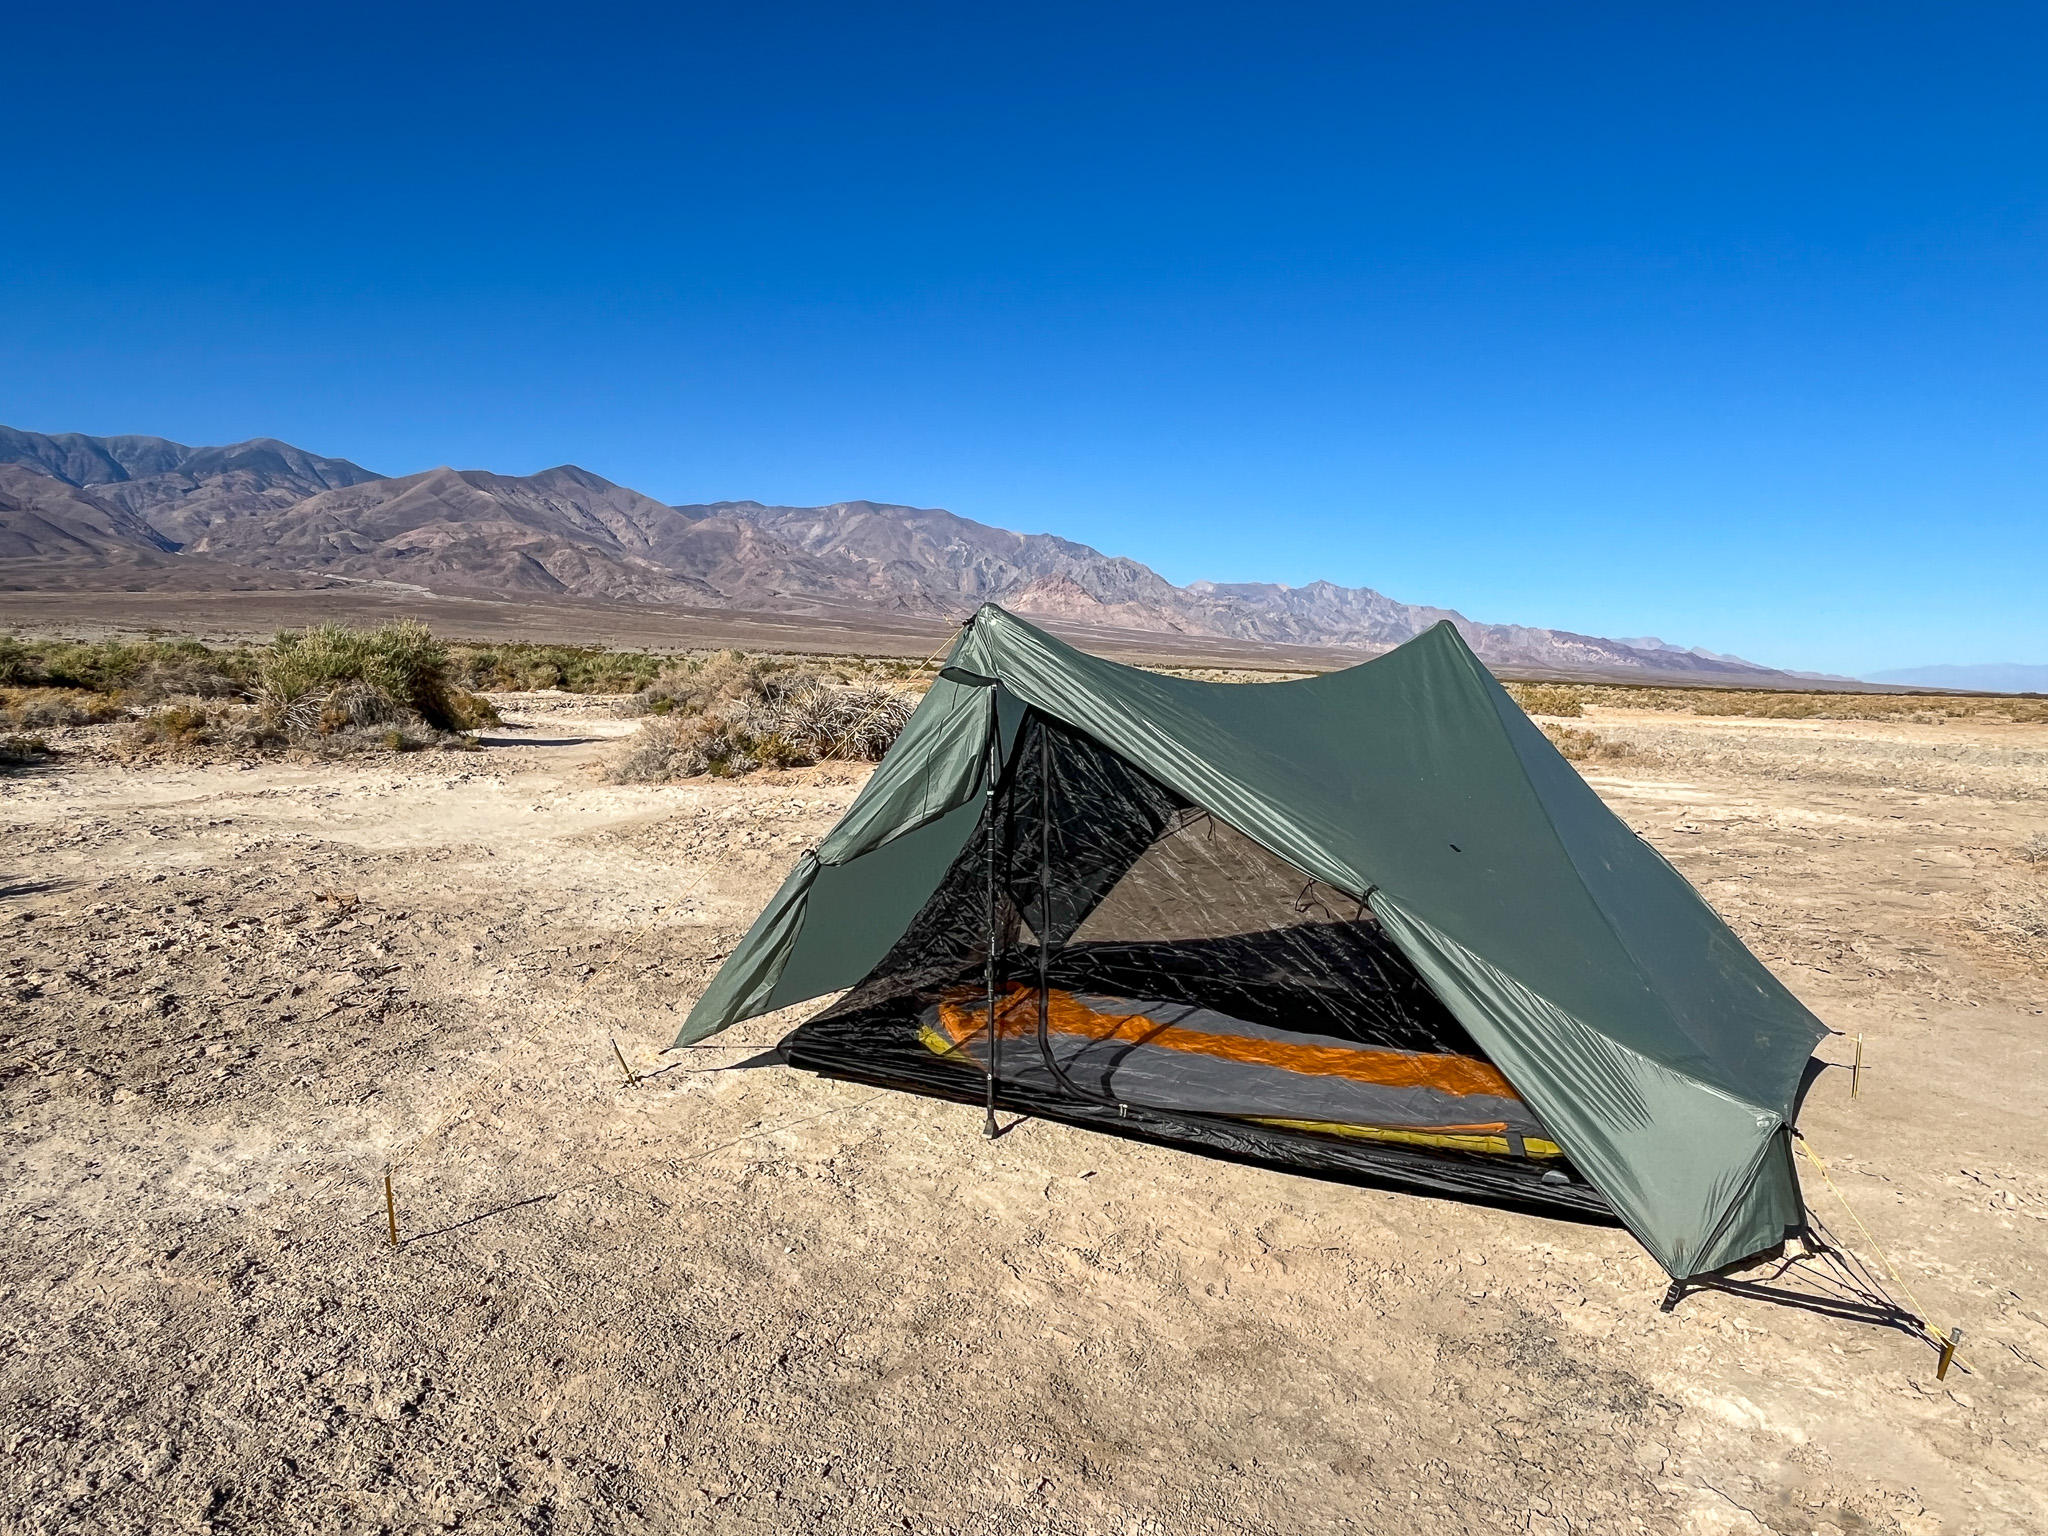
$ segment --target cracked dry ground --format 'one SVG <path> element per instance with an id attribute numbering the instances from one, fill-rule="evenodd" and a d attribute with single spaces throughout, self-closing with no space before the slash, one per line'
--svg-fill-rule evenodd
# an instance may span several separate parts
<path id="1" fill-rule="evenodd" d="M 607 787 L 588 768 L 608 747 L 568 701 L 508 700 L 573 728 L 482 753 L 334 764 L 122 769 L 73 753 L 60 768 L 4 780 L 4 1266 L 0 1266 L 0 1517 L 11 1531 L 1885 1532 L 2048 1531 L 2048 1187 L 2041 979 L 1966 928 L 1981 890 L 2028 877 L 2001 852 L 2048 823 L 2048 732 L 1981 733 L 1989 758 L 1958 760 L 1959 728 L 1815 727 L 1845 752 L 1789 762 L 1761 725 L 1667 721 L 1654 766 L 1591 773 L 1619 811 L 1684 868 L 1825 1019 L 1869 1039 L 1865 1097 L 1832 1073 L 1813 1094 L 1805 1125 L 1937 1321 L 1966 1325 L 1965 1370 L 1937 1386 L 1929 1349 L 1902 1334 L 1714 1291 L 1660 1313 L 1663 1277 L 1624 1232 L 1263 1172 L 1034 1122 L 984 1144 L 975 1111 L 763 1069 L 718 1071 L 775 1038 L 795 1014 L 744 1026 L 741 1047 L 657 1057 L 677 1018 L 798 850 L 820 836 L 858 787 L 852 769 L 660 788 Z M 380 1174 L 391 1160 L 405 1245 L 387 1246 Z M 674 1062 L 635 1088 L 622 1083 L 610 1037 L 643 1069 Z"/>

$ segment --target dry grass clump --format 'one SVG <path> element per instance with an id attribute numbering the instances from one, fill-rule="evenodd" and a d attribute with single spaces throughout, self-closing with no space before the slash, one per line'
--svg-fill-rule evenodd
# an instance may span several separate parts
<path id="1" fill-rule="evenodd" d="M 71 688 L 0 689 L 0 727 L 15 730 L 105 723 L 121 717 L 124 712 L 120 702 L 109 696 Z"/>
<path id="2" fill-rule="evenodd" d="M 36 735 L 10 734 L 0 737 L 0 771 L 38 765 L 49 760 L 55 754 L 46 741 Z"/>
<path id="3" fill-rule="evenodd" d="M 757 735 L 714 714 L 652 719 L 637 731 L 627 752 L 612 765 L 609 776 L 613 782 L 664 782 L 699 776 L 734 777 L 765 768 L 796 766 L 812 761 L 779 735 Z"/>
<path id="4" fill-rule="evenodd" d="M 696 658 L 681 658 L 665 664 L 640 694 L 638 705 L 645 713 L 690 715 L 713 710 L 734 702 L 766 697 L 771 689 L 779 691 L 784 684 L 769 681 L 779 673 L 789 673 L 792 669 L 778 668 L 763 659 L 734 649 Z"/>
<path id="5" fill-rule="evenodd" d="M 914 699 L 871 682 L 850 687 L 813 671 L 775 664 L 734 650 L 666 666 L 642 695 L 641 707 L 656 717 L 643 725 L 627 752 L 611 766 L 614 782 L 660 782 L 703 775 L 730 777 L 764 768 L 798 766 L 827 758 L 879 760 L 894 741 L 914 709 Z"/>
<path id="6" fill-rule="evenodd" d="M 1507 684 L 1507 690 L 1525 712 L 1533 716 L 1576 718 L 1583 715 L 1583 700 L 1580 689 L 1565 685 L 1533 684 Z"/>
<path id="7" fill-rule="evenodd" d="M 288 735 L 258 710 L 247 705 L 202 699 L 187 699 L 158 707 L 123 725 L 114 742 L 115 754 L 125 761 L 210 755 L 213 749 L 222 749 L 243 754 L 280 750 L 291 744 Z"/>
<path id="8" fill-rule="evenodd" d="M 2035 831 L 2015 846 L 2013 856 L 2017 862 L 2033 867 L 2048 866 L 2048 831 Z"/>
<path id="9" fill-rule="evenodd" d="M 1568 761 L 1619 762 L 1636 760 L 1643 755 L 1638 747 L 1625 740 L 1588 729 L 1546 724 L 1542 728 L 1545 735 Z"/>
<path id="10" fill-rule="evenodd" d="M 2048 882 L 2038 874 L 2031 878 L 1997 880 L 1977 894 L 1973 908 L 1962 916 L 1964 925 L 1972 934 L 2034 970 L 2048 971 Z"/>

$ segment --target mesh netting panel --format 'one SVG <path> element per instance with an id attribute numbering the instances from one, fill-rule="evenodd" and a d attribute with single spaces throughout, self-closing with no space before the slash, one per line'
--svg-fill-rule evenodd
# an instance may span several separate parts
<path id="1" fill-rule="evenodd" d="M 1273 1027 L 1410 1050 L 1478 1055 L 1477 1047 L 1389 941 L 1364 905 L 1320 884 L 1206 812 L 1186 810 L 1174 818 L 1050 959 L 1054 985 L 1191 1003 Z"/>
<path id="2" fill-rule="evenodd" d="M 784 1041 L 792 1063 L 822 1071 L 968 1101 L 983 1097 L 992 1066 L 1002 1104 L 1159 1140 L 1194 1143 L 1233 1156 L 1598 1212 L 1605 1204 L 1574 1177 L 1538 1122 L 1356 899 L 1322 885 L 1091 740 L 1034 714 L 1028 719 L 988 810 L 936 893 L 887 957 L 853 991 Z M 990 979 L 996 994 L 996 1029 L 990 1031 Z"/>

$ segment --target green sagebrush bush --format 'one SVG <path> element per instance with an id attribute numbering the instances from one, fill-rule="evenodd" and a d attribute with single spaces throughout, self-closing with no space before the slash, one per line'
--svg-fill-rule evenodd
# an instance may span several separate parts
<path id="1" fill-rule="evenodd" d="M 436 731 L 462 732 L 496 721 L 496 711 L 453 681 L 448 648 L 421 623 L 403 620 L 371 631 L 327 623 L 302 632 L 280 632 L 258 662 L 259 701 L 297 726 L 330 732 L 343 726 L 381 725 L 409 713 Z"/>
<path id="2" fill-rule="evenodd" d="M 474 746 L 467 733 L 498 720 L 496 709 L 452 680 L 447 647 L 418 622 L 402 621 L 366 631 L 332 623 L 277 634 L 268 647 L 254 653 L 244 703 L 185 697 L 144 713 L 120 732 L 116 749 L 130 757 L 190 754 L 214 748 L 248 752 L 303 748 L 326 754 L 373 750 L 411 751 L 436 743 L 449 747 Z"/>
<path id="3" fill-rule="evenodd" d="M 176 696 L 231 697 L 244 693 L 255 675 L 255 653 L 248 647 L 214 648 L 195 640 L 162 640 L 81 642 L 54 640 L 24 642 L 12 637 L 0 637 L 0 687 L 67 690 L 96 694 L 124 703 L 149 703 Z"/>

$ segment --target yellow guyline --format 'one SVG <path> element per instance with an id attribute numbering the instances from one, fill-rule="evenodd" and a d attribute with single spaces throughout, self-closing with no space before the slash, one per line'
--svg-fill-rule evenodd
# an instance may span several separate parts
<path id="1" fill-rule="evenodd" d="M 1804 1133 L 1794 1131 L 1795 1145 L 1814 1165 L 1829 1189 L 1916 1310 L 1917 1317 L 1931 1342 L 1935 1343 L 1940 1351 L 1937 1379 L 1944 1379 L 1951 1364 L 1955 1362 L 1963 1331 L 1959 1326 L 1944 1332 L 1932 1327 L 1929 1310 L 1919 1300 L 1909 1283 L 1834 1181 L 1826 1164 L 1810 1144 Z"/>

